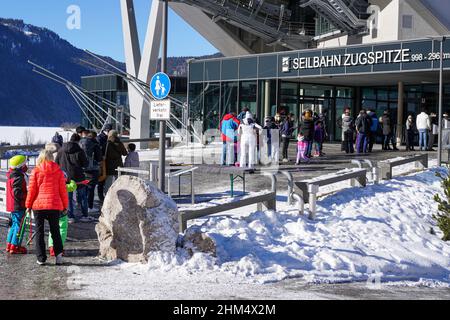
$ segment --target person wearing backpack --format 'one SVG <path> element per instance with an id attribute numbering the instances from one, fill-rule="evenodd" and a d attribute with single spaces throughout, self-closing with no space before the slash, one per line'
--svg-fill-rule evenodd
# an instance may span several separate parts
<path id="1" fill-rule="evenodd" d="M 100 164 L 102 160 L 102 153 L 100 145 L 96 139 L 97 135 L 95 132 L 86 130 L 83 134 L 84 137 L 80 139 L 80 147 L 85 153 L 88 161 L 88 165 L 84 169 L 84 171 L 86 178 L 89 182 L 87 185 L 87 192 L 88 212 L 90 213 L 97 212 L 94 209 L 94 199 L 95 189 L 97 185 L 100 172 Z"/>
<path id="2" fill-rule="evenodd" d="M 365 109 L 361 109 L 358 117 L 355 123 L 357 133 L 357 137 L 356 148 L 357 153 L 367 153 L 369 150 L 369 142 L 372 122 L 370 118 Z"/>
<path id="3" fill-rule="evenodd" d="M 69 142 L 64 143 L 62 148 L 58 152 L 55 159 L 56 164 L 58 164 L 62 170 L 66 172 L 68 176 L 68 179 L 73 180 L 79 185 L 76 191 L 77 201 L 81 208 L 82 215 L 81 222 L 87 222 L 91 220 L 88 217 L 87 193 L 87 189 L 84 184 L 85 178 L 84 168 L 88 167 L 88 161 L 85 153 L 81 148 L 79 144 L 80 140 L 80 136 L 78 134 L 74 133 L 71 137 Z M 69 223 L 75 222 L 74 206 L 73 201 L 73 194 L 69 193 L 69 208 L 68 212 L 69 218 Z"/>
<path id="4" fill-rule="evenodd" d="M 10 221 L 10 226 L 7 237 L 7 244 L 6 251 L 12 254 L 23 254 L 27 253 L 27 249 L 22 246 L 22 239 L 19 234 L 21 223 L 24 218 L 26 209 L 25 202 L 27 195 L 27 191 L 26 172 L 28 171 L 27 164 L 27 158 L 23 155 L 16 155 L 10 159 L 10 169 L 6 175 L 7 179 L 6 188 L 6 209 L 11 214 Z"/>

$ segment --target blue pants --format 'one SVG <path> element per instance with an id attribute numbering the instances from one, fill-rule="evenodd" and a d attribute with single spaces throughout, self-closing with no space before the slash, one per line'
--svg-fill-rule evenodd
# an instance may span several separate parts
<path id="1" fill-rule="evenodd" d="M 419 146 L 421 151 L 422 149 L 422 145 L 425 150 L 428 148 L 427 140 L 428 138 L 428 130 L 426 129 L 420 129 L 419 132 Z"/>
<path id="2" fill-rule="evenodd" d="M 307 141 L 308 145 L 307 147 L 307 151 L 306 155 L 309 157 L 311 157 L 313 145 L 313 141 L 311 140 L 312 141 Z"/>
<path id="3" fill-rule="evenodd" d="M 358 133 L 356 145 L 357 153 L 367 153 L 368 151 L 368 147 L 369 137 L 364 133 Z"/>
<path id="4" fill-rule="evenodd" d="M 20 246 L 22 242 L 23 241 L 16 236 L 19 232 L 21 221 L 25 214 L 25 211 L 17 211 L 12 213 L 11 212 L 12 224 L 7 236 L 7 243 L 9 243 L 16 246 Z"/>
<path id="5" fill-rule="evenodd" d="M 80 205 L 82 214 L 84 216 L 88 216 L 88 200 L 87 187 L 83 186 L 78 186 L 76 193 L 77 203 Z M 69 205 L 68 214 L 69 218 L 75 218 L 74 212 L 73 193 L 74 192 L 69 192 Z"/>

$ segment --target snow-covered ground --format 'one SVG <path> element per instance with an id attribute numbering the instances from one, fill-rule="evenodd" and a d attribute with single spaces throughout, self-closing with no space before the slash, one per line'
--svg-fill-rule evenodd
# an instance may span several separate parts
<path id="1" fill-rule="evenodd" d="M 63 137 L 66 142 L 70 137 L 70 132 L 64 131 L 59 127 L 30 127 L 8 126 L 0 126 L 0 142 L 10 143 L 12 145 L 25 144 L 25 141 L 29 141 L 31 139 L 26 139 L 26 135 L 32 137 L 31 141 L 33 143 L 44 142 L 42 143 L 50 142 L 55 133 L 55 132 L 59 132 Z M 31 132 L 31 135 L 28 135 L 27 132 Z"/>
<path id="2" fill-rule="evenodd" d="M 310 283 L 318 283 L 364 281 L 400 284 L 412 286 L 439 286 L 450 287 L 450 244 L 443 242 L 432 218 L 438 207 L 433 200 L 434 193 L 442 193 L 440 181 L 435 175 L 437 168 L 396 178 L 376 185 L 370 184 L 365 188 L 348 188 L 322 198 L 318 202 L 317 220 L 311 221 L 304 215 L 299 216 L 295 208 L 279 203 L 277 212 L 244 210 L 235 216 L 221 215 L 195 221 L 217 244 L 217 258 L 197 252 L 191 259 L 183 252 L 172 254 L 152 253 L 148 265 L 121 263 L 102 269 L 101 277 L 97 272 L 80 273 L 84 289 L 78 293 L 83 296 L 113 298 L 180 299 L 209 299 L 234 296 L 238 297 L 300 299 L 318 297 L 287 290 L 273 284 L 281 280 L 294 278 Z M 438 234 L 430 234 L 431 227 Z"/>

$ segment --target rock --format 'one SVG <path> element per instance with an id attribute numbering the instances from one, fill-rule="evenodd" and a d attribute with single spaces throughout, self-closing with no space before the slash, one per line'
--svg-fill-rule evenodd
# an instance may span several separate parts
<path id="1" fill-rule="evenodd" d="M 175 252 L 178 233 L 178 211 L 176 203 L 162 192 L 152 183 L 133 176 L 123 175 L 116 180 L 109 190 L 105 198 L 96 230 L 100 244 L 100 257 L 110 260 L 119 259 L 130 262 L 146 262 L 149 251 Z"/>
<path id="2" fill-rule="evenodd" d="M 214 240 L 205 233 L 200 230 L 202 229 L 198 226 L 192 226 L 186 230 L 185 235 L 183 241 L 183 248 L 185 248 L 191 256 L 196 252 L 200 252 L 209 254 L 216 257 L 216 244 Z"/>

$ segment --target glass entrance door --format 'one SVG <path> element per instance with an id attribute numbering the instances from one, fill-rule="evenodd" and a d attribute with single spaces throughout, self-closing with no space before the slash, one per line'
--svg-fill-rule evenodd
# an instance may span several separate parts
<path id="1" fill-rule="evenodd" d="M 301 98 L 299 106 L 299 115 L 300 115 L 307 110 L 311 110 L 314 113 L 318 115 L 322 114 L 325 118 L 325 127 L 329 135 L 329 139 L 332 140 L 334 139 L 333 135 L 330 135 L 330 131 L 332 134 L 334 127 L 333 121 L 334 117 L 332 112 L 331 112 L 334 108 L 334 98 L 312 98 L 304 97 L 306 98 Z"/>

